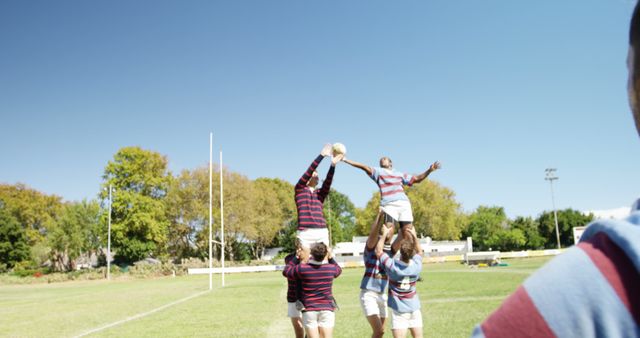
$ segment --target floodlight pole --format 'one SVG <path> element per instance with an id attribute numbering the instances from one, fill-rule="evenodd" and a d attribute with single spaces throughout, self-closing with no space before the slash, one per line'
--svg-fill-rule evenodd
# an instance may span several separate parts
<path id="1" fill-rule="evenodd" d="M 209 232 L 209 290 L 212 290 L 212 231 L 212 133 L 210 133 L 210 144 L 209 175 Z"/>
<path id="2" fill-rule="evenodd" d="M 109 202 L 108 223 L 108 237 L 107 258 L 107 280 L 110 280 L 110 269 L 111 253 L 110 249 L 111 243 L 111 234 L 110 236 L 111 228 L 111 224 L 112 202 L 112 186 L 113 185 L 109 184 Z"/>
<path id="3" fill-rule="evenodd" d="M 222 283 L 222 287 L 226 286 L 225 285 L 225 275 L 224 271 L 225 265 L 225 252 L 224 229 L 224 219 L 223 196 L 223 167 L 222 156 L 222 152 L 220 149 L 220 206 L 221 228 L 221 267 Z"/>
<path id="4" fill-rule="evenodd" d="M 549 181 L 551 190 L 551 194 L 553 210 L 554 214 L 555 226 L 556 235 L 557 239 L 557 243 L 558 249 L 561 249 L 558 226 L 557 212 L 556 210 L 554 196 L 553 185 L 553 181 L 558 179 L 558 178 L 555 174 L 556 169 L 554 168 L 548 168 L 544 170 L 546 174 L 545 179 Z"/>

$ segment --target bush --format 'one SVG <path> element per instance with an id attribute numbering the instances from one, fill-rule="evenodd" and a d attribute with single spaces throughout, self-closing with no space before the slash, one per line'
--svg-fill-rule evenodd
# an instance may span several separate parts
<path id="1" fill-rule="evenodd" d="M 132 275 L 138 277 L 170 276 L 174 274 L 181 275 L 187 272 L 184 268 L 180 268 L 174 264 L 170 262 L 163 262 L 159 264 L 155 264 L 146 262 L 139 262 L 134 265 L 130 267 L 129 272 Z"/>

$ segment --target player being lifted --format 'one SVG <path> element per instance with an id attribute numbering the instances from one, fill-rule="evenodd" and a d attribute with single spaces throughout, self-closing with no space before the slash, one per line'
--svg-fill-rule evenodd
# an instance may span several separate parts
<path id="1" fill-rule="evenodd" d="M 384 221 L 387 227 L 393 229 L 394 224 L 399 223 L 401 230 L 405 225 L 413 229 L 413 215 L 410 201 L 404 191 L 404 185 L 411 186 L 424 180 L 433 172 L 441 168 L 441 164 L 437 161 L 431 164 L 429 168 L 421 174 L 415 175 L 394 171 L 391 159 L 383 156 L 380 160 L 380 167 L 372 167 L 344 158 L 343 161 L 352 166 L 363 170 L 369 177 L 375 181 L 380 190 L 381 197 L 380 206 L 384 214 Z M 392 247 L 393 252 L 396 252 L 401 243 L 402 235 L 403 231 L 399 231 L 397 238 Z"/>
<path id="2" fill-rule="evenodd" d="M 344 154 L 336 153 L 332 158 L 330 168 L 324 181 L 320 189 L 316 189 L 319 180 L 319 176 L 316 170 L 321 161 L 326 157 L 332 155 L 332 144 L 326 144 L 299 180 L 295 186 L 295 199 L 298 217 L 297 236 L 298 246 L 304 250 L 308 257 L 311 245 L 317 243 L 324 243 L 329 247 L 329 234 L 323 212 L 323 203 L 329 193 L 333 178 L 336 164 L 343 159 Z"/>

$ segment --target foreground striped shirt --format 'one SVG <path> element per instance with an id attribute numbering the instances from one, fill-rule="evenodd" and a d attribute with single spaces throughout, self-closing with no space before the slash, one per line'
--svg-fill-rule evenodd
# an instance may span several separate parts
<path id="1" fill-rule="evenodd" d="M 480 325 L 476 327 L 473 333 L 473 337 L 640 337 L 640 210 L 635 209 L 626 220 L 598 220 L 589 225 L 583 234 L 579 244 L 571 248 L 545 265 L 530 277 L 492 314 Z"/>
<path id="2" fill-rule="evenodd" d="M 370 177 L 378 184 L 381 195 L 381 205 L 383 206 L 391 202 L 401 200 L 409 200 L 406 194 L 405 194 L 403 186 L 406 185 L 411 186 L 415 180 L 414 176 L 385 168 L 375 167 L 372 170 L 372 174 Z"/>
<path id="3" fill-rule="evenodd" d="M 384 267 L 376 255 L 374 249 L 370 249 L 365 246 L 363 257 L 365 266 L 365 270 L 360 287 L 363 290 L 367 290 L 382 293 L 385 291 L 388 283 L 388 278 Z"/>
<path id="4" fill-rule="evenodd" d="M 394 310 L 401 313 L 410 313 L 420 309 L 421 305 L 416 290 L 416 283 L 422 268 L 422 255 L 416 254 L 408 264 L 403 262 L 399 259 L 394 259 L 386 253 L 382 253 L 380 257 L 380 261 L 386 269 L 389 280 L 389 289 L 388 306 Z"/>
<path id="5" fill-rule="evenodd" d="M 306 263 L 285 266 L 283 273 L 285 277 L 295 279 L 301 286 L 301 290 L 300 299 L 306 308 L 302 312 L 311 311 L 322 311 L 326 310 L 331 311 L 335 310 L 333 299 L 332 290 L 333 280 L 341 274 L 342 270 L 335 260 L 331 259 L 328 263 L 323 263 L 311 261 L 307 264 Z M 296 263 L 299 261 L 295 258 Z"/>
<path id="6" fill-rule="evenodd" d="M 298 216 L 298 225 L 297 230 L 302 230 L 310 228 L 327 228 L 323 213 L 323 202 L 329 193 L 336 166 L 331 166 L 323 183 L 320 189 L 313 190 L 308 187 L 307 183 L 315 170 L 324 157 L 320 154 L 311 164 L 307 170 L 302 176 L 295 186 L 295 199 Z"/>
<path id="7" fill-rule="evenodd" d="M 287 294 L 287 302 L 292 303 L 298 301 L 298 294 L 299 290 L 297 288 L 298 284 L 294 278 L 287 278 L 288 285 Z M 289 265 L 294 266 L 297 264 L 297 259 L 295 254 L 290 254 L 285 257 L 285 264 L 289 266 Z"/>

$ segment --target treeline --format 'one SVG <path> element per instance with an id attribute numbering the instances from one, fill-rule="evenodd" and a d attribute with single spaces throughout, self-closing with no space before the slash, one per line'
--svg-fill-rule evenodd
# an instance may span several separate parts
<path id="1" fill-rule="evenodd" d="M 208 258 L 209 218 L 209 170 L 207 166 L 175 173 L 169 172 L 167 158 L 159 153 L 135 147 L 127 147 L 119 150 L 105 167 L 101 187 L 95 200 L 76 202 L 63 202 L 61 197 L 44 194 L 21 184 L 0 186 L 0 272 L 15 269 L 34 269 L 46 265 L 53 271 L 71 271 L 89 256 L 99 257 L 101 265 L 106 263 L 108 208 L 108 187 L 113 186 L 111 221 L 111 242 L 115 263 L 129 264 L 148 257 L 177 262 L 184 258 Z M 552 248 L 556 246 L 555 227 L 552 213 L 544 212 L 537 219 L 519 217 L 509 221 L 501 207 L 480 207 L 470 214 L 465 214 L 452 191 L 430 180 L 407 189 L 413 206 L 417 233 L 438 240 L 452 240 L 472 236 L 476 250 L 510 250 Z M 289 251 L 293 250 L 296 225 L 296 213 L 292 183 L 276 178 L 259 178 L 254 180 L 224 169 L 224 229 L 226 258 L 232 260 L 248 260 L 260 258 L 266 248 L 280 246 Z M 379 194 L 374 194 L 364 209 L 357 209 L 346 195 L 332 189 L 323 208 L 333 242 L 350 241 L 354 235 L 366 235 L 378 209 Z M 562 246 L 572 245 L 572 227 L 587 224 L 593 217 L 568 209 L 557 212 Z M 220 241 L 220 223 L 219 168 L 215 167 L 212 183 L 213 199 L 214 239 Z M 214 257 L 220 257 L 221 247 L 214 245 Z"/>

